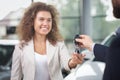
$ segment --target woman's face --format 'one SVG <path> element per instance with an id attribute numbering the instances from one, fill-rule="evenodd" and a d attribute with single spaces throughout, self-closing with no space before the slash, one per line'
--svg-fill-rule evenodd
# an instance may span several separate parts
<path id="1" fill-rule="evenodd" d="M 52 25 L 52 18 L 50 12 L 46 11 L 39 11 L 36 15 L 36 17 L 34 21 L 34 24 L 35 36 L 36 34 L 41 35 L 46 35 L 51 31 Z"/>

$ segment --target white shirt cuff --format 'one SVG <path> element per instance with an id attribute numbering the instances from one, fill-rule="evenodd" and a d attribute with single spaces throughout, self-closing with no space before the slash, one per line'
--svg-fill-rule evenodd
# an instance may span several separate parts
<path id="1" fill-rule="evenodd" d="M 91 47 L 92 47 L 92 51 L 94 54 L 94 49 L 95 43 L 93 43 Z"/>

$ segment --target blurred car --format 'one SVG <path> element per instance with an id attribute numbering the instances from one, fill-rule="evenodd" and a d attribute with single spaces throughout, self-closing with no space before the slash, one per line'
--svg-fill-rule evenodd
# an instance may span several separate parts
<path id="1" fill-rule="evenodd" d="M 11 61 L 13 50 L 14 50 L 14 46 L 20 41 L 16 40 L 0 40 L 0 80 L 10 80 L 10 75 L 11 65 L 12 59 Z"/>
<path id="2" fill-rule="evenodd" d="M 78 67 L 71 71 L 71 72 L 67 77 L 66 76 L 64 80 L 102 80 L 102 78 L 105 66 L 105 63 L 100 61 L 96 61 L 94 55 L 95 54 L 87 50 L 83 50 L 82 53 L 86 54 L 85 60 L 86 60 L 83 64 L 79 65 L 78 66 Z M 109 47 L 111 43 L 114 39 L 116 36 L 120 35 L 120 28 L 119 28 L 114 32 L 113 32 L 104 39 L 101 43 L 101 44 Z"/>

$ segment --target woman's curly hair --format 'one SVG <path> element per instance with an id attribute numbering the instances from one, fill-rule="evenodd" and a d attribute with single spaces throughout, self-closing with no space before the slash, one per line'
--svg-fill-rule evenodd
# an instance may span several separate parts
<path id="1" fill-rule="evenodd" d="M 48 33 L 47 38 L 51 44 L 54 44 L 52 45 L 56 44 L 57 41 L 63 41 L 63 39 L 59 32 L 58 27 L 58 15 L 59 15 L 56 8 L 52 5 L 50 5 L 40 2 L 35 2 L 31 4 L 32 5 L 28 7 L 25 12 L 22 19 L 21 20 L 18 26 L 16 32 L 17 30 L 18 36 L 22 42 L 23 41 L 27 42 L 29 41 L 33 38 L 35 30 L 34 32 L 34 19 L 35 19 L 38 12 L 41 11 L 47 11 L 51 13 L 52 19 L 52 28 L 50 32 Z"/>

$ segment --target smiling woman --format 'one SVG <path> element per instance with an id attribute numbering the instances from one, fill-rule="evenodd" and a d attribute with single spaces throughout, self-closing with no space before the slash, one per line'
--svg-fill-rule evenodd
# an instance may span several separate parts
<path id="1" fill-rule="evenodd" d="M 16 45 L 13 55 L 12 66 L 11 76 L 11 80 L 21 80 L 22 77 L 23 79 L 24 80 L 63 80 L 62 71 L 61 72 L 61 67 L 63 67 L 67 70 L 71 70 L 69 69 L 74 68 L 78 65 L 76 64 L 81 64 L 83 61 L 84 55 L 80 54 L 72 54 L 72 57 L 70 57 L 67 49 L 64 42 L 62 37 L 60 33 L 59 34 L 58 23 L 58 12 L 56 8 L 52 5 L 40 2 L 34 2 L 27 8 L 22 19 L 21 19 L 20 23 L 17 28 L 17 31 L 21 42 L 19 43 L 21 44 Z"/>

